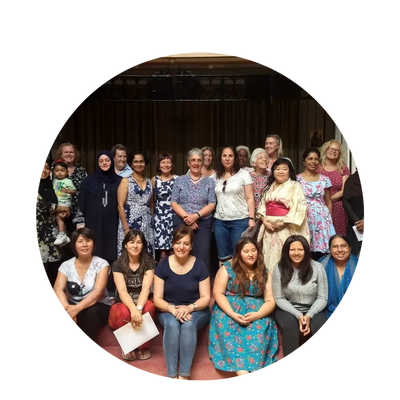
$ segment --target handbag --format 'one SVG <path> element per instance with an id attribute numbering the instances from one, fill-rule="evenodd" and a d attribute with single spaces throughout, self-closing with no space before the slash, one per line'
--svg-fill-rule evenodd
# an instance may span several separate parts
<path id="1" fill-rule="evenodd" d="M 249 237 L 257 241 L 258 234 L 261 226 L 262 225 L 262 221 L 260 220 L 256 220 L 255 225 L 251 231 L 250 232 L 248 227 L 241 235 L 242 239 L 244 237 Z"/>

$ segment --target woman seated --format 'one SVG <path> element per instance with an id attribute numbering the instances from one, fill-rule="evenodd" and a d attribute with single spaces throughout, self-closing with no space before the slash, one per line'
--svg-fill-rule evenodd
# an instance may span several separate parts
<path id="1" fill-rule="evenodd" d="M 282 342 L 284 356 L 288 355 L 299 347 L 300 333 L 304 336 L 315 334 L 326 321 L 325 309 L 328 297 L 328 285 L 325 270 L 319 262 L 312 260 L 309 243 L 303 236 L 293 235 L 288 237 L 283 246 L 281 259 L 275 268 L 272 277 L 273 292 L 277 307 L 275 313 L 275 320 L 282 335 Z"/>
<path id="2" fill-rule="evenodd" d="M 248 237 L 239 240 L 236 246 L 234 258 L 230 261 L 226 261 L 216 274 L 213 290 L 215 301 L 212 311 L 209 338 L 209 355 L 216 369 L 227 371 L 234 371 L 239 376 L 262 368 L 276 361 L 276 355 L 278 348 L 278 335 L 275 323 L 271 316 L 275 308 L 275 303 L 272 291 L 272 280 L 264 265 L 263 257 L 254 240 Z"/>
<path id="3" fill-rule="evenodd" d="M 204 262 L 190 254 L 193 243 L 193 230 L 188 226 L 183 226 L 174 231 L 172 246 L 174 254 L 161 260 L 155 269 L 154 286 L 154 303 L 159 312 L 159 320 L 164 330 L 163 337 L 164 354 L 167 368 L 167 376 L 172 378 L 189 379 L 197 342 L 197 331 L 206 325 L 209 321 L 210 283 L 209 272 Z"/>
<path id="4" fill-rule="evenodd" d="M 336 234 L 330 238 L 329 245 L 330 254 L 323 257 L 319 260 L 324 267 L 327 275 L 328 285 L 328 304 L 326 310 L 327 319 L 335 311 L 347 290 L 356 269 L 358 261 L 358 257 L 351 253 L 350 243 L 347 237 L 340 234 Z"/>
<path id="5" fill-rule="evenodd" d="M 148 253 L 147 248 L 147 243 L 143 233 L 137 230 L 129 230 L 122 243 L 122 251 L 121 255 L 113 264 L 112 268 L 114 280 L 117 289 L 115 303 L 111 308 L 108 321 L 111 328 L 115 330 L 121 328 L 128 321 L 132 324 L 133 328 L 140 327 L 143 321 L 142 314 L 149 312 L 153 320 L 155 315 L 155 308 L 153 303 L 149 298 L 150 290 L 153 282 L 155 261 Z M 151 342 L 147 342 L 127 354 L 122 351 L 122 358 L 129 361 L 133 361 L 137 358 L 144 360 L 150 358 L 151 354 L 149 348 Z"/>
<path id="6" fill-rule="evenodd" d="M 107 261 L 93 254 L 96 246 L 96 234 L 91 230 L 84 227 L 73 232 L 71 236 L 71 247 L 74 257 L 62 263 L 59 269 L 54 287 L 55 293 L 69 315 L 88 336 L 93 340 L 95 340 L 99 328 L 107 323 L 111 302 L 106 288 L 109 271 L 109 265 Z"/>

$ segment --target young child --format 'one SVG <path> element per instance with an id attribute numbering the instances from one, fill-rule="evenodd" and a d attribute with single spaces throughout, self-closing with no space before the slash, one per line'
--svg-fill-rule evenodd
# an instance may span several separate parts
<path id="1" fill-rule="evenodd" d="M 72 181 L 68 177 L 68 165 L 64 159 L 58 159 L 53 162 L 52 166 L 53 174 L 54 174 L 53 181 L 53 187 L 55 192 L 58 199 L 58 205 L 65 207 L 71 207 L 71 200 L 72 196 L 76 193 L 76 189 Z M 61 213 L 64 215 L 58 214 L 56 215 L 56 219 L 58 226 L 59 232 L 54 243 L 56 245 L 65 245 L 70 242 L 70 240 L 66 233 L 66 226 L 64 220 L 66 213 Z"/>

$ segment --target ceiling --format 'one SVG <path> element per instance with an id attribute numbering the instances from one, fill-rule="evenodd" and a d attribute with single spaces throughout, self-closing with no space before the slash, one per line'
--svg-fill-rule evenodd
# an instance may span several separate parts
<path id="1" fill-rule="evenodd" d="M 277 72 L 260 64 L 242 58 L 220 54 L 204 53 L 183 53 L 185 54 L 170 55 L 142 63 L 123 72 L 119 75 L 152 75 L 157 73 L 174 75 L 183 73 L 197 75 L 221 75 L 225 74 L 236 75 L 271 75 L 278 74 Z"/>

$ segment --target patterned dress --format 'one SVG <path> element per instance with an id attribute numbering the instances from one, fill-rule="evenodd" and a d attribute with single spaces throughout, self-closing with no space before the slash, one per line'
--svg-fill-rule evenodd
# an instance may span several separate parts
<path id="1" fill-rule="evenodd" d="M 242 326 L 229 317 L 214 303 L 211 315 L 209 337 L 209 355 L 216 369 L 227 371 L 236 371 L 240 370 L 255 371 L 271 364 L 277 360 L 278 342 L 278 334 L 276 325 L 273 319 L 269 316 L 257 320 L 246 326 Z M 246 296 L 242 298 L 239 286 L 235 281 L 236 276 L 230 263 L 225 261 L 224 266 L 227 270 L 228 276 L 228 283 L 226 293 L 226 298 L 234 311 L 243 315 L 248 312 L 256 312 L 264 303 L 263 297 L 255 297 L 255 293 L 259 290 L 250 283 L 247 288 Z"/>
<path id="2" fill-rule="evenodd" d="M 255 213 L 257 213 L 258 206 L 261 199 L 263 190 L 267 184 L 271 172 L 268 169 L 267 174 L 264 175 L 260 174 L 256 174 L 255 172 L 251 172 L 250 174 L 252 178 L 253 182 L 254 203 L 255 205 Z"/>
<path id="3" fill-rule="evenodd" d="M 348 220 L 347 215 L 343 207 L 342 201 L 341 199 L 337 201 L 332 201 L 332 217 L 335 230 L 337 234 L 347 235 L 347 228 Z M 330 180 L 332 185 L 331 190 L 331 197 L 336 193 L 342 189 L 343 176 L 350 175 L 350 171 L 347 166 L 344 166 L 342 173 L 338 170 L 332 171 L 325 171 L 320 165 L 318 172 L 323 175 L 328 177 Z"/>
<path id="4" fill-rule="evenodd" d="M 71 214 L 70 219 L 73 220 L 78 212 L 78 204 L 80 189 L 83 181 L 87 176 L 88 175 L 85 169 L 81 166 L 75 166 L 74 172 L 68 177 L 72 180 L 72 181 L 76 189 L 76 193 L 72 196 L 71 201 L 71 209 L 70 207 Z"/>
<path id="5" fill-rule="evenodd" d="M 157 176 L 155 176 L 155 213 L 154 217 L 155 235 L 155 249 L 160 250 L 167 250 L 172 248 L 173 216 L 173 211 L 171 205 L 172 190 L 176 177 L 176 175 L 167 181 L 163 181 Z"/>
<path id="6" fill-rule="evenodd" d="M 154 258 L 154 236 L 153 221 L 150 207 L 150 203 L 153 193 L 152 185 L 150 180 L 146 177 L 146 186 L 143 191 L 133 178 L 129 175 L 128 180 L 128 193 L 126 202 L 124 208 L 127 221 L 129 228 L 138 230 L 142 232 L 146 239 L 149 254 Z M 118 241 L 117 245 L 118 257 L 121 255 L 122 245 L 125 236 L 123 226 L 120 219 L 119 221 L 118 230 Z"/>
<path id="7" fill-rule="evenodd" d="M 307 203 L 307 211 L 308 223 L 310 234 L 310 247 L 312 252 L 329 253 L 329 238 L 336 233 L 333 225 L 332 218 L 326 205 L 324 200 L 325 190 L 331 187 L 331 181 L 325 176 L 319 174 L 319 180 L 314 182 L 310 182 L 303 179 L 302 174 L 297 174 L 297 181 L 302 185 Z"/>
<path id="8" fill-rule="evenodd" d="M 57 207 L 57 204 L 49 203 L 45 202 L 39 193 L 37 197 L 36 214 L 36 221 L 37 237 L 42 260 L 43 263 L 60 261 L 61 257 L 57 247 L 53 244 L 58 233 L 57 224 L 53 213 Z"/>

